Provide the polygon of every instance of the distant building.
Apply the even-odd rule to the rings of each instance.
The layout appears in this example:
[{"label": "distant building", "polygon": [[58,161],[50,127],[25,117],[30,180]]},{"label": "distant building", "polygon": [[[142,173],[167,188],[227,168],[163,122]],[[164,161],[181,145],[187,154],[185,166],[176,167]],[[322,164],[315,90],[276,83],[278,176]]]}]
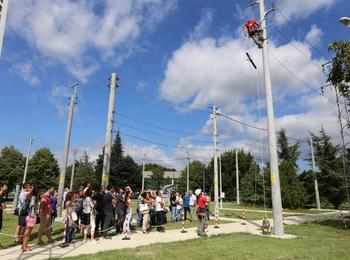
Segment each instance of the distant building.
[{"label": "distant building", "polygon": [[[174,184],[177,180],[181,178],[181,171],[164,171],[164,177],[163,175],[164,179],[170,178],[169,179],[171,180],[171,184]],[[152,174],[153,174],[152,171],[145,171],[144,179],[145,177],[145,179],[150,178],[151,178]]]},{"label": "distant building", "polygon": [[1,55],[1,54],[5,29],[6,20],[8,7],[8,0],[0,0],[0,57]]}]

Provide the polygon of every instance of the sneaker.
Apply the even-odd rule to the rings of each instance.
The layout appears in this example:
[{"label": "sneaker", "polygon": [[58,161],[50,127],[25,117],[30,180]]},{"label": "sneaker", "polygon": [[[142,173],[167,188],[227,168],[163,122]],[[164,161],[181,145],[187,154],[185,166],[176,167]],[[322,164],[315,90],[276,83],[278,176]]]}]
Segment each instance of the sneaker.
[{"label": "sneaker", "polygon": [[131,240],[131,238],[129,237],[123,237],[122,240]]},{"label": "sneaker", "polygon": [[67,243],[63,243],[59,245],[61,248],[64,248],[69,246],[69,244]]}]

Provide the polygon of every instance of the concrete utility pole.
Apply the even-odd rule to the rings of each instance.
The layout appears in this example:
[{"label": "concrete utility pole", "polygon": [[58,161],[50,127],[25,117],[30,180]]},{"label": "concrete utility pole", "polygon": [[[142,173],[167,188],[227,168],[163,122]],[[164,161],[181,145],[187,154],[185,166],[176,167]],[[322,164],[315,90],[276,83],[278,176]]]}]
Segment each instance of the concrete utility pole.
[{"label": "concrete utility pole", "polygon": [[144,155],[143,163],[142,174],[142,191],[144,191],[144,187],[145,173],[145,153]]},{"label": "concrete utility pole", "polygon": [[315,176],[314,183],[315,192],[316,200],[317,209],[320,210],[321,208],[319,193],[318,187],[318,183],[316,170],[314,154],[313,145],[312,135],[310,138],[311,155],[312,157],[312,169]]},{"label": "concrete utility pole", "polygon": [[0,0],[0,56],[1,56],[3,41],[4,36],[5,32],[6,19],[7,15],[8,7],[8,0]]},{"label": "concrete utility pole", "polygon": [[213,122],[213,136],[214,162],[214,198],[215,208],[215,212],[218,212],[219,205],[219,201],[218,199],[219,195],[218,182],[218,169],[217,150],[217,127],[216,123],[217,117],[217,110],[216,106],[213,106],[212,116]]},{"label": "concrete utility pole", "polygon": [[116,91],[118,78],[115,72],[111,76],[110,87],[109,104],[108,115],[106,132],[105,147],[103,162],[103,168],[101,185],[106,187],[109,183],[110,167],[111,153],[112,141],[113,123],[114,123],[115,105]]},{"label": "concrete utility pole", "polygon": [[240,202],[240,193],[239,180],[239,176],[238,159],[238,152],[239,151],[235,150],[235,157],[236,173],[236,201],[239,206]]},{"label": "concrete utility pole", "polygon": [[31,150],[32,142],[33,142],[32,138],[29,138],[28,143],[28,147],[26,161],[25,165],[24,174],[22,182],[22,186],[26,181],[27,173],[28,169],[29,161]]},{"label": "concrete utility pole", "polygon": [[190,159],[191,158],[187,157],[187,187],[186,185],[187,191],[189,191],[189,165]]},{"label": "concrete utility pole", "polygon": [[[29,138],[28,141],[28,147],[26,160],[24,172],[22,183],[22,187],[26,180],[27,174],[29,162],[29,159],[31,151],[32,141],[33,141],[32,138]],[[21,188],[19,184],[17,184],[16,187],[14,199],[13,204],[13,208],[17,207],[18,199]]]},{"label": "concrete utility pole", "polygon": [[222,199],[223,199],[222,192],[222,174],[221,159],[221,155],[220,153],[219,162],[219,174],[220,190],[220,207],[221,209],[223,207],[222,202],[223,204]]},{"label": "concrete utility pole", "polygon": [[73,152],[73,162],[71,174],[70,185],[70,191],[74,190],[73,189],[74,175],[75,169],[75,165],[77,153],[77,149],[74,149]]},{"label": "concrete utility pole", "polygon": [[263,62],[264,75],[266,98],[267,120],[268,131],[269,149],[270,164],[271,184],[272,196],[273,218],[273,234],[277,236],[284,236],[284,229],[282,212],[282,208],[281,195],[277,153],[276,138],[274,119],[273,99],[272,94],[271,80],[269,60],[268,51],[268,41],[266,23],[266,18],[267,14],[265,10],[264,0],[258,0],[260,14],[263,42],[262,46]]},{"label": "concrete utility pole", "polygon": [[69,114],[66,131],[64,147],[63,155],[63,159],[60,176],[59,180],[58,197],[58,202],[59,208],[58,215],[61,216],[63,206],[62,204],[64,187],[65,181],[66,171],[68,159],[69,150],[71,134],[72,122],[73,121],[74,107],[76,103],[77,93],[77,89],[79,85],[80,84],[76,84],[72,86],[73,90],[73,94],[70,98],[69,110]]},{"label": "concrete utility pole", "polygon": [[205,193],[205,171],[203,168],[203,190]]}]

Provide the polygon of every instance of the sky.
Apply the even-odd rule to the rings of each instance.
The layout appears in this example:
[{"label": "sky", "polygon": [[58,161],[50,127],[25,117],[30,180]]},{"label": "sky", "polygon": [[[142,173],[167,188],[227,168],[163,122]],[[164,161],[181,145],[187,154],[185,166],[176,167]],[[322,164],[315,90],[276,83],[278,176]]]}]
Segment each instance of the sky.
[{"label": "sky", "polygon": [[[125,154],[129,154],[140,164],[145,156],[147,162],[154,162],[181,170],[185,165],[187,156],[207,163],[212,156],[212,133],[211,106],[216,105],[222,114],[250,125],[266,128],[265,93],[262,66],[262,52],[242,33],[245,20],[259,17],[258,6],[249,7],[247,0],[104,0],[99,1],[77,0],[11,0],[9,7],[2,54],[0,58],[0,146],[13,145],[25,154],[29,136],[34,139],[32,153],[42,147],[49,147],[61,162],[68,112],[68,105],[72,84],[79,83],[78,96],[72,127],[70,160],[72,160],[72,148],[78,148],[80,157],[85,151],[93,161],[102,150],[105,140],[110,76],[114,71],[119,77],[116,101],[114,131],[120,131]],[[269,55],[273,92],[276,129],[284,128],[289,136],[300,140],[301,157],[299,161],[300,170],[310,167],[304,160],[311,150],[306,142],[311,132],[316,133],[323,127],[335,143],[339,142],[334,93],[331,88],[326,88],[323,97],[320,93],[321,86],[326,85],[326,76],[321,66],[333,57],[327,50],[328,43],[338,40],[349,40],[350,30],[338,22],[339,17],[349,16],[350,4],[349,0],[276,0],[277,10],[268,15],[267,20]],[[268,160],[268,146],[266,132],[245,126],[221,116],[218,120],[218,138],[220,152],[240,147],[252,153],[259,163]],[[255,71],[246,58],[247,51],[259,68]],[[266,10],[271,6],[271,2],[266,0]]]}]

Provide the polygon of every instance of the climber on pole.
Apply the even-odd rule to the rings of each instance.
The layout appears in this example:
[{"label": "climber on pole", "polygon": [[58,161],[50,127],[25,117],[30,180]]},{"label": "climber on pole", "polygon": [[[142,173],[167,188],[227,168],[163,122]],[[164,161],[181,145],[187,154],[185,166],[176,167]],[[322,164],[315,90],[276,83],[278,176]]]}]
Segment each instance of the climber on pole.
[{"label": "climber on pole", "polygon": [[260,26],[255,19],[251,19],[247,20],[244,26],[244,33],[246,37],[252,38],[255,43],[258,47],[258,48],[262,48],[262,43],[264,39],[263,40],[262,34],[262,30],[260,27]]}]

